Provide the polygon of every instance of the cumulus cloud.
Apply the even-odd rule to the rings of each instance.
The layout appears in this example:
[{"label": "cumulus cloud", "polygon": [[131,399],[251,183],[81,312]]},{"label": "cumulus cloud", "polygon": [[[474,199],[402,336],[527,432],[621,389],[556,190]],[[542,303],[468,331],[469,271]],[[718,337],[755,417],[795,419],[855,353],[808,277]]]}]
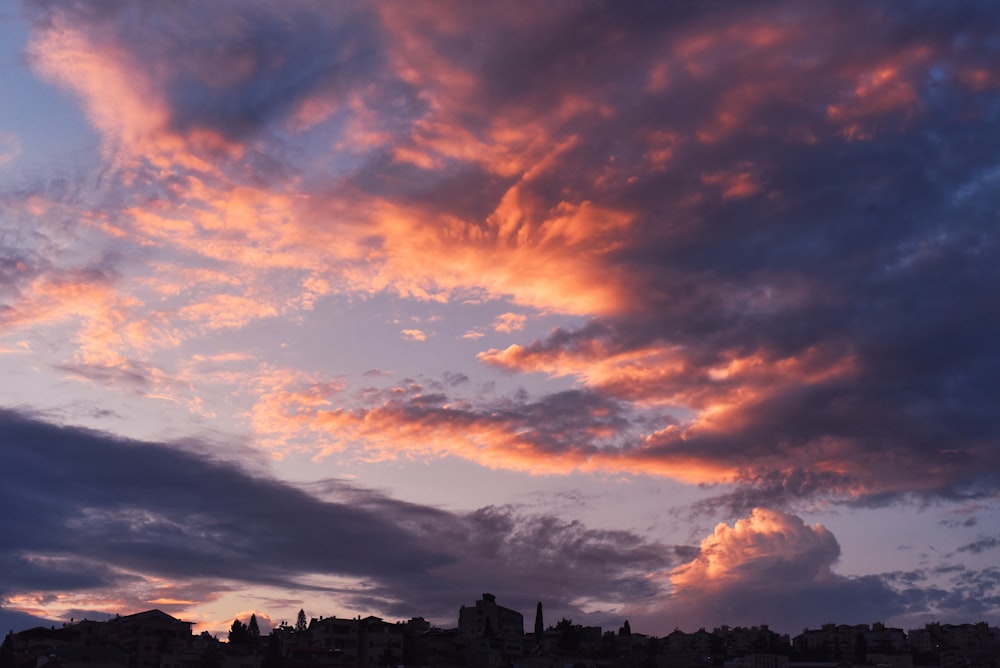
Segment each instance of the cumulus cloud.
[{"label": "cumulus cloud", "polygon": [[835,537],[821,525],[808,526],[800,518],[777,511],[758,508],[731,526],[721,523],[703,540],[696,558],[671,570],[666,576],[673,586],[673,593],[660,604],[635,606],[627,609],[629,617],[650,625],[654,620],[690,631],[723,623],[751,625],[765,623],[777,628],[795,631],[803,627],[817,626],[833,618],[842,623],[860,623],[870,619],[882,619],[904,611],[902,597],[881,579],[873,576],[847,578],[834,573],[833,567],[840,554],[840,547]]},{"label": "cumulus cloud", "polygon": [[770,589],[780,577],[785,586],[795,587],[832,578],[831,567],[839,556],[840,550],[836,540],[822,525],[807,526],[798,517],[756,507],[748,518],[738,520],[732,527],[724,523],[717,524],[712,535],[702,540],[700,552],[697,558],[671,572],[670,578],[679,596],[686,596],[691,587],[702,593],[706,590],[731,586],[738,583]]}]

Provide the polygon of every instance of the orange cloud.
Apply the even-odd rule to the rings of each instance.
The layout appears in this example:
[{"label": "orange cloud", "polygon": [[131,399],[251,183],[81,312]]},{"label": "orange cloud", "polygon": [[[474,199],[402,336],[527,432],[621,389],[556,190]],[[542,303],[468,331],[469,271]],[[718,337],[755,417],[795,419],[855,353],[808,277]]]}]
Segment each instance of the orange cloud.
[{"label": "orange cloud", "polygon": [[917,47],[891,56],[879,64],[863,64],[863,69],[854,74],[854,89],[842,102],[832,103],[827,106],[826,114],[829,121],[840,127],[842,135],[852,140],[867,140],[872,138],[877,124],[884,125],[891,115],[900,118],[894,125],[900,129],[922,110],[922,104],[915,80],[924,76],[932,53],[928,47]]},{"label": "orange cloud", "polygon": [[[114,583],[106,587],[92,588],[76,591],[54,593],[50,591],[22,591],[2,596],[5,607],[27,613],[45,619],[68,620],[73,613],[83,609],[111,615],[149,609],[155,606],[175,614],[189,607],[210,602],[218,597],[214,587],[202,587],[197,584],[180,580],[174,581],[129,571],[110,570],[117,576]],[[27,560],[34,562],[44,562],[47,567],[79,567],[85,562],[40,554],[25,555]]]},{"label": "orange cloud", "polygon": [[184,136],[169,128],[169,105],[160,93],[160,87],[130,54],[110,40],[97,41],[74,26],[62,15],[54,14],[48,26],[33,37],[29,50],[34,66],[44,76],[74,91],[83,100],[87,115],[104,139],[104,153],[110,159],[127,161],[146,157],[155,165],[166,167],[177,164],[199,172],[214,173],[216,168],[198,153],[221,152],[237,158],[242,152],[242,147],[227,141],[216,133],[199,127]]},{"label": "orange cloud", "polygon": [[67,272],[60,276],[40,276],[31,281],[21,293],[20,298],[8,307],[3,325],[8,331],[41,325],[52,327],[61,325],[76,326],[77,361],[88,364],[120,365],[126,362],[121,351],[130,344],[129,333],[125,327],[138,303],[135,299],[117,292],[105,276],[98,272]]},{"label": "orange cloud", "polygon": [[760,188],[760,180],[751,168],[747,168],[740,171],[718,171],[702,175],[702,183],[718,187],[722,191],[723,199],[738,199],[748,197],[758,192]]},{"label": "orange cloud", "polygon": [[498,332],[505,333],[511,333],[522,329],[527,319],[525,315],[508,312],[496,317],[493,322],[493,329]]},{"label": "orange cloud", "polygon": [[[835,11],[785,7],[787,20],[773,25],[739,12],[692,17],[683,32],[635,54],[607,34],[608,71],[580,50],[579,65],[554,55],[547,71],[492,73],[505,51],[466,36],[478,25],[523,38],[564,22],[571,5],[552,6],[530,17],[498,5],[441,6],[398,3],[375,6],[389,67],[361,85],[326,81],[277,111],[267,130],[242,141],[190,118],[171,92],[193,60],[183,52],[145,62],[105,25],[77,25],[57,12],[39,25],[30,50],[37,71],[77,95],[100,137],[117,186],[105,212],[65,216],[105,235],[111,248],[149,252],[152,275],[28,277],[4,317],[5,330],[42,323],[77,327],[77,362],[127,370],[151,352],[259,320],[311,309],[325,295],[384,293],[424,301],[503,300],[519,306],[614,320],[624,333],[632,323],[619,317],[654,312],[694,290],[725,329],[758,317],[817,303],[821,289],[796,275],[735,274],[716,283],[712,265],[670,268],[669,254],[689,248],[699,257],[729,250],[705,193],[749,205],[769,192],[769,169],[753,153],[761,137],[818,143],[833,130],[850,139],[867,139],[888,121],[901,127],[921,114],[921,84],[938,55],[932,45],[870,47],[831,60],[853,27]],[[582,408],[575,443],[539,433],[539,425],[469,404],[410,396],[334,401],[338,389],[309,374],[265,369],[248,415],[261,443],[279,453],[288,449],[356,449],[375,459],[403,453],[452,454],[493,466],[539,471],[601,470],[652,473],[698,482],[730,481],[797,469],[842,475],[860,486],[877,455],[835,428],[802,439],[762,434],[760,416],[779,401],[860,377],[857,351],[817,335],[788,352],[766,343],[722,343],[707,352],[665,317],[654,340],[639,333],[629,343],[593,336],[569,345],[518,345],[482,352],[478,359],[496,368],[566,378],[635,412],[658,411],[655,421],[602,420],[595,407]],[[224,66],[206,63],[192,80],[215,93],[254,74],[256,55],[237,50]],[[977,91],[994,85],[980,67],[959,68],[958,81]],[[315,133],[318,142],[287,158],[285,133]],[[509,311],[492,323],[498,332],[520,331],[525,317]],[[52,215],[56,205],[36,197],[22,206],[32,216]],[[150,365],[158,396],[172,397],[166,371]],[[685,104],[665,105],[663,95],[689,89]],[[403,338],[426,340],[423,329],[403,329]],[[194,385],[192,368],[184,368],[177,381]],[[633,90],[615,75],[636,72]],[[702,316],[678,310],[677,323]],[[220,383],[239,372],[216,370]],[[806,234],[803,248],[823,245]],[[798,175],[776,170],[790,183]]]},{"label": "orange cloud", "polygon": [[673,590],[659,600],[629,603],[623,612],[634,624],[678,625],[689,632],[724,621],[736,625],[764,624],[784,628],[819,625],[835,614],[839,617],[862,614],[883,615],[904,609],[899,594],[876,576],[855,578],[838,575],[832,570],[840,554],[840,547],[834,535],[820,524],[808,525],[799,517],[759,506],[731,526],[721,522],[701,543],[696,557],[666,573],[651,576]]},{"label": "orange cloud", "polygon": [[210,330],[220,329],[239,328],[254,320],[273,317],[279,314],[277,307],[271,304],[244,296],[220,294],[216,294],[209,297],[203,301],[185,306],[178,311],[178,316],[182,319],[196,323]]},{"label": "orange cloud", "polygon": [[[731,586],[735,582],[754,583],[756,578],[769,573],[772,579],[783,569],[788,579],[803,578],[809,581],[831,577],[829,569],[839,555],[839,548],[835,539],[822,525],[807,526],[799,518],[776,511],[755,507],[749,517],[738,521],[731,527],[724,523],[718,524],[712,534],[701,541],[699,554],[694,560],[675,569],[670,574],[670,581],[679,593],[696,595],[703,590]],[[790,566],[800,564],[806,567],[801,570]],[[763,585],[766,579],[755,584]]]},{"label": "orange cloud", "polygon": [[401,333],[402,338],[409,340],[416,341],[425,341],[427,337],[426,333],[419,329],[403,329]]},{"label": "orange cloud", "polygon": [[399,458],[456,456],[485,466],[541,474],[562,474],[578,471],[661,475],[691,482],[716,482],[735,479],[740,470],[731,464],[711,461],[679,450],[672,457],[653,453],[652,448],[663,447],[662,432],[627,448],[613,446],[624,426],[606,405],[582,403],[567,397],[568,404],[477,407],[465,401],[451,401],[436,395],[425,395],[421,386],[399,386],[383,390],[368,389],[364,401],[368,407],[350,407],[343,383],[319,383],[316,378],[291,370],[260,371],[253,382],[257,400],[249,416],[259,444],[279,457],[290,451],[311,452],[320,458],[337,452],[364,461],[379,461]]},{"label": "orange cloud", "polygon": [[346,386],[343,382],[320,382],[314,375],[302,371],[264,366],[254,370],[249,374],[234,371],[232,377],[241,379],[253,394],[254,402],[249,412],[244,417],[249,417],[250,425],[257,437],[257,444],[271,452],[272,456],[280,458],[291,451],[315,451],[333,448],[334,440],[316,427],[314,417],[317,411],[333,406],[332,399],[344,390]]},{"label": "orange cloud", "polygon": [[248,625],[251,616],[255,616],[261,633],[266,635],[277,626],[272,617],[265,612],[252,608],[247,608],[239,611],[229,617],[209,619],[201,619],[192,627],[193,633],[200,633],[206,631],[212,634],[225,636],[232,627],[234,619]]},{"label": "orange cloud", "polygon": [[[571,119],[589,115],[606,116],[612,111],[574,92],[567,92],[548,114],[539,116],[535,108],[513,106],[473,133],[460,120],[478,103],[478,83],[472,69],[443,56],[433,42],[410,28],[429,20],[422,11],[380,7],[385,27],[400,39],[389,40],[391,61],[400,77],[421,84],[430,103],[427,115],[414,120],[408,141],[394,147],[397,157],[431,169],[450,161],[479,165],[500,176],[516,179],[484,223],[352,192],[339,192],[337,205],[288,194],[296,184],[248,185],[236,163],[246,148],[198,124],[179,131],[163,85],[186,61],[145,69],[114,39],[99,39],[58,14],[32,40],[33,63],[43,75],[76,93],[103,139],[106,154],[123,165],[125,180],[141,178],[137,161],[153,166],[170,197],[146,199],[100,221],[100,230],[138,244],[178,249],[229,265],[303,272],[309,276],[300,295],[280,300],[294,308],[310,309],[320,293],[389,291],[410,298],[442,301],[480,291],[492,298],[511,298],[518,303],[574,313],[615,312],[624,302],[621,286],[600,258],[623,244],[621,235],[633,216],[578,197],[547,203],[530,192],[534,183],[560,168],[561,155],[579,143],[572,135],[553,136],[554,129]],[[247,295],[221,294],[180,308],[181,317],[213,327],[236,327],[279,312],[274,303],[260,304],[260,287],[247,283]],[[351,126],[366,136],[382,132],[370,121],[376,108],[366,92],[356,91],[340,106],[322,89],[293,109],[288,123],[300,133],[325,121],[340,108],[351,109]],[[232,71],[203,73],[217,85],[238,77],[249,64],[233,61]],[[150,336],[152,329],[147,324],[132,326],[132,337]],[[161,279],[159,288],[180,295],[179,287]],[[437,18],[432,24],[436,32],[451,30]],[[449,256],[446,268],[437,260]],[[163,343],[177,338],[160,336]]]},{"label": "orange cloud", "polygon": [[649,405],[674,405],[711,413],[717,417],[724,406],[736,407],[795,386],[825,382],[833,378],[846,378],[857,372],[856,362],[852,356],[821,347],[814,347],[795,357],[777,358],[762,351],[752,354],[722,353],[720,365],[703,367],[689,360],[682,347],[662,344],[620,349],[598,338],[588,338],[570,347],[556,347],[546,350],[514,344],[505,349],[490,349],[477,355],[482,362],[511,371],[545,373],[554,377],[572,376],[587,386],[608,395]]}]

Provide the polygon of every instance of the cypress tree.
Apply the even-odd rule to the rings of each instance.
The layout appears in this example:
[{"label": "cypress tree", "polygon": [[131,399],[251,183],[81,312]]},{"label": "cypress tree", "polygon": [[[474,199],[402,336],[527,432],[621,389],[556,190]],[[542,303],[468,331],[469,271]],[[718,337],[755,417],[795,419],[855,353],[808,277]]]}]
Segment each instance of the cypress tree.
[{"label": "cypress tree", "polygon": [[247,628],[248,636],[251,648],[256,652],[258,650],[260,643],[260,631],[256,616],[252,614]]}]

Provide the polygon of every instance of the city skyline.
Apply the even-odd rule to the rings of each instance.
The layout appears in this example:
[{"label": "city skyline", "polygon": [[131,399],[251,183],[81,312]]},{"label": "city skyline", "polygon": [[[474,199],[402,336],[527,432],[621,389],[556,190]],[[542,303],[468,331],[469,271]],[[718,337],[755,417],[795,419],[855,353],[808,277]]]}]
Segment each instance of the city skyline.
[{"label": "city skyline", "polygon": [[482,2],[188,2],[0,0],[0,505],[0,625],[160,609],[217,632],[254,612],[265,626],[305,609],[442,621],[458,602],[492,590],[514,609],[530,610],[541,599],[555,617],[600,627],[627,618],[635,631],[660,636],[676,627],[767,624],[787,632],[833,619],[910,628],[934,620],[1000,621],[1000,410],[999,234],[1000,10],[991,2]]}]

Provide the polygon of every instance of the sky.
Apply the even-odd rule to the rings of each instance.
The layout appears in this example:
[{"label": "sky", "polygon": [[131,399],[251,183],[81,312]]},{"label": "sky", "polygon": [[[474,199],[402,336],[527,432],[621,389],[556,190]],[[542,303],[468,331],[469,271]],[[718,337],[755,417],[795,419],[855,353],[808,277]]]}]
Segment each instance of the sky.
[{"label": "sky", "polygon": [[929,621],[1000,623],[1000,220],[1000,9],[991,1],[643,2],[418,2],[0,0],[0,628],[159,609],[217,633],[254,612],[265,631],[296,616],[423,616],[446,628],[485,591],[530,618],[539,599],[547,618],[655,634],[762,623],[791,635],[829,621],[918,627]]}]

